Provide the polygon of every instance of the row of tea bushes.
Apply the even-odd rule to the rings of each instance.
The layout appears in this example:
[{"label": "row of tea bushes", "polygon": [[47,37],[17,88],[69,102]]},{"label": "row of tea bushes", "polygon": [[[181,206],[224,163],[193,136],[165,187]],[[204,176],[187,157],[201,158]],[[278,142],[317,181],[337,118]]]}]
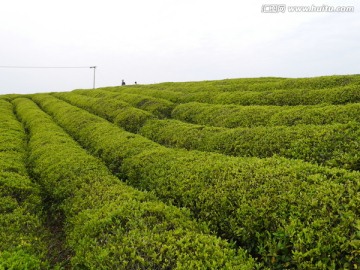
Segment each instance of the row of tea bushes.
[{"label": "row of tea bushes", "polygon": [[246,106],[228,105],[226,106],[222,105],[192,102],[189,103],[181,104],[176,107],[175,108],[172,113],[172,118],[186,122],[214,126],[233,128],[241,126],[246,127],[261,126],[268,125],[272,116],[284,110],[284,108],[277,106]]},{"label": "row of tea bushes", "polygon": [[18,94],[7,94],[5,95],[0,95],[0,100],[8,101],[9,102],[14,99],[23,95]]},{"label": "row of tea bushes", "polygon": [[116,87],[100,88],[105,90],[119,93],[137,94],[141,95],[145,94],[153,97],[165,99],[175,103],[200,102],[218,104],[259,105],[311,105],[324,103],[337,104],[356,103],[360,101],[359,89],[360,87],[360,75],[355,75],[351,76],[333,76],[310,78],[291,79],[285,78],[268,78],[240,79],[212,81],[177,83],[167,83],[139,86]]},{"label": "row of tea bushes", "polygon": [[[212,91],[220,91],[224,92],[237,91],[252,91],[257,92],[279,90],[287,90],[289,91],[301,89],[325,89],[338,88],[346,86],[354,86],[360,84],[360,75],[342,75],[338,76],[327,76],[308,78],[278,78],[274,77],[233,79],[206,82],[213,87]],[[204,83],[202,82],[198,82],[196,83],[198,90]],[[201,91],[207,90],[207,87],[203,87]],[[188,86],[191,90],[194,87]]]},{"label": "row of tea bushes", "polygon": [[228,155],[237,156],[269,157],[276,155],[294,159],[300,159],[310,162],[333,167],[338,167],[353,170],[360,170],[360,157],[358,154],[360,150],[359,140],[360,138],[360,125],[356,123],[325,125],[321,126],[315,125],[300,125],[292,127],[282,126],[269,127],[237,128],[231,129],[205,126],[186,123],[180,121],[168,119],[169,120],[152,120],[147,122],[140,130],[140,134],[167,147],[184,148],[190,150],[196,150],[212,152],[217,152]]},{"label": "row of tea bushes", "polygon": [[210,104],[193,102],[178,105],[172,112],[172,118],[186,122],[197,124],[230,128],[243,127],[269,126],[284,125],[289,126],[301,124],[309,124],[322,125],[336,123],[347,123],[351,121],[356,121],[360,122],[360,104],[334,105],[300,106],[288,107],[290,106],[248,106],[228,105]]},{"label": "row of tea bushes", "polygon": [[[101,161],[91,156],[75,142],[72,138],[53,122],[51,118],[38,108],[31,100],[19,99],[14,101],[17,111],[30,132],[30,161],[34,172],[40,180],[55,206],[64,212],[65,220],[66,243],[73,253],[70,264],[71,268],[94,269],[254,269],[254,261],[248,258],[243,251],[236,252],[229,243],[208,234],[208,230],[204,224],[193,222],[188,211],[172,206],[167,206],[156,199],[152,194],[138,191],[122,183],[108,171]],[[40,96],[34,96],[34,100],[47,100]]]},{"label": "row of tea bushes", "polygon": [[165,87],[161,87],[162,84],[157,84],[152,87],[150,86],[152,85],[148,86],[122,87],[111,87],[101,88],[99,89],[104,90],[113,93],[122,93],[133,94],[150,96],[156,98],[169,101],[173,103],[180,103],[183,97],[184,97],[184,93],[175,91],[167,90],[166,85]]},{"label": "row of tea bushes", "polygon": [[46,232],[42,224],[42,215],[40,191],[39,187],[29,178],[25,164],[26,154],[26,135],[21,124],[16,118],[13,112],[13,107],[11,103],[0,100],[0,269],[40,269],[48,267],[46,255]]},{"label": "row of tea bushes", "polygon": [[271,78],[261,81],[261,83],[252,83],[257,81],[255,77],[247,80],[249,85],[252,85],[247,90],[258,91],[278,90],[282,89],[284,90],[303,89],[321,89],[338,88],[348,86],[353,86],[360,85],[360,75],[337,75],[333,76],[324,76],[308,78],[285,78],[281,79]]},{"label": "row of tea bushes", "polygon": [[[228,129],[195,125],[173,120],[149,120],[155,117],[148,113],[149,117],[138,118],[128,110],[129,106],[118,106],[119,100],[103,100],[70,93],[58,93],[54,95],[111,121],[128,131],[137,133],[141,128],[141,135],[166,146],[205,151],[218,152],[229,155],[244,156],[270,157],[275,154],[290,158],[299,159],[333,167],[340,167],[353,170],[359,170],[359,158],[357,154],[359,147],[357,142],[359,138],[359,129],[356,123],[344,125],[340,124],[332,125],[300,125],[292,127],[278,126]],[[264,116],[262,124],[266,125],[266,112],[275,114],[270,119],[271,124],[295,124],[288,121],[293,117],[298,117],[297,122],[321,122],[321,118],[330,121],[348,122],[353,119],[351,115],[355,116],[360,115],[360,104],[349,104],[347,105],[329,106],[306,108],[299,106],[300,108],[289,108],[282,111],[279,107],[248,107],[230,106],[221,108],[217,105],[206,105],[214,111],[208,113],[209,117],[205,122],[216,121],[213,115],[220,115],[223,119],[227,116],[242,119],[245,126],[246,117],[249,121],[255,115],[260,116],[255,111],[262,111]],[[146,114],[146,112],[130,107],[134,111],[139,111],[138,115]],[[118,121],[124,114],[129,121]],[[201,108],[200,104],[197,108]]]},{"label": "row of tea bushes", "polygon": [[293,106],[300,105],[314,105],[326,103],[329,104],[339,104],[356,103],[360,102],[360,91],[359,93],[360,86],[357,85],[353,86],[339,87],[327,89],[302,89],[284,90],[262,91],[263,92],[247,91],[221,92],[204,91],[193,93],[182,93],[175,101],[173,95],[171,93],[167,99],[172,100],[178,103],[199,102],[217,104],[233,104],[246,106],[253,105]]},{"label": "row of tea bushes", "polygon": [[191,96],[194,93],[206,92],[215,94],[221,92],[267,92],[279,90],[295,91],[300,90],[340,89],[340,88],[360,85],[360,75],[349,75],[343,76],[328,76],[309,78],[299,78],[295,79],[291,78],[264,77],[260,78],[251,78],[231,79],[208,81],[182,82],[170,82],[146,85],[134,85],[123,87],[114,87],[100,88],[112,91],[141,94],[147,93],[151,96],[161,97],[165,99],[171,99],[176,98],[176,94],[181,93],[183,98],[187,95]]},{"label": "row of tea bushes", "polygon": [[117,99],[128,103],[135,107],[149,112],[160,118],[170,117],[171,112],[175,105],[171,102],[167,100],[153,97],[145,95],[141,95],[130,93],[118,92],[114,92],[102,90],[76,90],[72,92],[83,95],[95,97],[100,97],[112,100]]},{"label": "row of tea bushes", "polygon": [[53,95],[74,105],[79,107],[90,111],[95,114],[100,116],[122,127],[126,130],[132,132],[138,132],[139,128],[149,119],[155,118],[155,116],[149,112],[139,109],[133,107],[129,105],[129,104],[118,99],[95,98],[89,96],[81,95],[69,92],[68,93],[64,92],[65,93],[54,93]]},{"label": "row of tea bushes", "polygon": [[239,158],[203,152],[168,149],[142,137],[122,130],[104,120],[49,96],[34,96],[33,99],[89,151],[101,157],[116,174],[126,178],[128,183],[138,188],[150,191],[169,204],[188,208],[200,220],[207,222],[213,231],[224,238],[234,240],[239,247],[245,248],[263,264],[273,269],[297,268],[302,269],[327,269],[354,268],[359,265],[359,232],[360,174],[337,169],[322,167],[299,161],[294,161],[281,158]]}]

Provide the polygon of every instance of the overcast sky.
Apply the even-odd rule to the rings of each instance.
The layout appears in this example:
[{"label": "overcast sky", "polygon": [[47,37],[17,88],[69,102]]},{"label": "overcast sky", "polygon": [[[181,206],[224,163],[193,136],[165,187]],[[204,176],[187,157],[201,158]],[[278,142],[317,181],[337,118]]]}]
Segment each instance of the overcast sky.
[{"label": "overcast sky", "polygon": [[[193,81],[266,76],[295,77],[305,77],[340,74],[360,74],[360,1],[321,1],[285,1],[253,0],[243,4],[238,0],[63,0],[8,0],[1,3],[0,16],[0,66],[71,67],[85,67],[96,66],[96,87],[120,85],[123,78],[127,84],[139,83],[145,84],[169,81]],[[20,69],[0,68],[0,94],[11,93],[29,93],[55,91],[68,91],[78,88],[92,88],[93,80],[93,70],[89,68],[77,69]],[[304,12],[264,13],[261,8],[266,4],[307,5],[354,6],[355,11],[350,13]]]}]

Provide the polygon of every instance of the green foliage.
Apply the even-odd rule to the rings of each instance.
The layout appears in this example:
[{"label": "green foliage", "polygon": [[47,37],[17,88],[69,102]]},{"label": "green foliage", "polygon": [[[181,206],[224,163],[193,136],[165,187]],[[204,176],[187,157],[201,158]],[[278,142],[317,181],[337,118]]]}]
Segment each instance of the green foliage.
[{"label": "green foliage", "polygon": [[109,87],[105,89],[108,91],[115,92],[119,92],[142,95],[147,94],[145,95],[149,96],[166,100],[167,100],[174,103],[182,102],[181,101],[184,95],[184,93],[180,92],[170,91],[165,87],[161,87],[162,84],[159,84],[154,87],[151,87],[151,85],[138,86],[129,88],[128,87],[124,88],[114,87]]},{"label": "green foliage", "polygon": [[95,97],[100,97],[113,100],[114,99],[118,99],[127,102],[135,107],[149,112],[160,118],[169,117],[173,108],[175,105],[171,102],[167,100],[144,95],[141,95],[126,93],[119,91],[111,92],[113,91],[107,91],[106,92],[107,88],[101,88],[104,90],[90,90],[92,91],[84,90],[77,90],[73,93],[78,93],[83,95]]},{"label": "green foliage", "polygon": [[[215,95],[206,101],[202,100],[202,102],[225,104],[252,105],[275,105],[279,106],[312,105],[325,103],[332,104],[340,104],[355,103],[360,101],[359,86],[349,86],[345,87],[342,87],[330,89],[310,89],[288,90],[279,90],[259,92],[248,92],[240,91],[242,92],[220,93]],[[197,96],[192,97],[191,101],[197,101]]]},{"label": "green foliage", "polygon": [[135,155],[144,151],[161,147],[161,146],[141,136],[136,135],[132,133],[126,132],[111,124],[103,119],[76,108],[64,102],[61,102],[57,99],[46,96],[37,95],[32,98],[37,102],[41,102],[41,107],[47,111],[51,110],[51,114],[62,124],[66,123],[66,128],[70,135],[74,137],[86,148],[95,149],[94,153],[99,156],[106,156],[106,162],[111,171],[120,173],[118,170],[118,164],[122,162],[123,159],[129,156]]},{"label": "green foliage", "polygon": [[210,104],[193,102],[178,105],[172,112],[172,117],[179,120],[191,123],[213,126],[230,128],[243,127],[272,126],[283,125],[290,126],[302,124],[312,124],[321,125],[337,123],[341,123],[345,124],[351,121],[360,122],[360,104],[332,105],[296,106],[248,106],[228,105]]},{"label": "green foliage", "polygon": [[45,265],[40,260],[40,259],[33,255],[28,254],[22,250],[18,250],[20,251],[9,252],[5,251],[7,252],[0,253],[0,269],[3,270],[7,269],[20,270],[37,270],[44,269]]},{"label": "green foliage", "polygon": [[239,156],[270,157],[276,154],[287,158],[300,159],[311,162],[332,167],[338,167],[353,170],[360,170],[360,157],[358,154],[359,150],[360,127],[358,123],[325,125],[321,126],[315,125],[300,125],[293,127],[280,126],[270,127],[238,128],[232,129],[212,127],[190,124],[175,120],[153,120],[146,123],[140,131],[142,135],[165,146],[221,153],[228,155]]},{"label": "green foliage", "polygon": [[10,101],[18,97],[19,97],[23,96],[19,94],[7,94],[5,95],[0,95],[0,99],[6,101]]},{"label": "green foliage", "polygon": [[[64,211],[67,248],[72,249],[71,268],[100,269],[184,269],[192,266],[201,268],[214,267],[214,269],[254,269],[254,263],[242,249],[236,250],[227,242],[210,235],[206,225],[192,220],[189,211],[172,206],[168,206],[158,201],[152,193],[140,192],[124,184],[111,174],[101,161],[91,156],[31,101],[26,99],[18,99],[14,101],[18,113],[30,133],[29,147],[30,151],[29,161],[36,175],[56,208]],[[73,127],[78,131],[90,125],[95,130],[100,122],[109,123],[95,116],[88,118],[82,117],[75,112],[89,116],[86,112],[48,95],[35,95],[33,99],[46,105],[47,109],[60,105],[75,117],[80,116],[78,119],[70,119],[68,114],[64,112],[63,117],[69,120],[80,120],[82,124]]]},{"label": "green foliage", "polygon": [[201,103],[195,102],[180,104],[172,111],[172,118],[192,123],[207,125],[232,128],[241,126],[244,127],[249,127],[267,125],[270,121],[271,117],[282,110],[283,108],[276,106],[248,106],[226,105],[228,106]]},{"label": "green foliage", "polygon": [[267,159],[230,157],[218,154],[191,151],[166,149],[137,135],[133,135],[119,129],[115,133],[113,125],[54,98],[43,96],[37,96],[33,98],[84,146],[93,153],[101,157],[118,174],[126,178],[128,183],[140,189],[151,191],[168,204],[188,208],[197,219],[207,222],[212,230],[222,237],[236,242],[238,246],[245,248],[267,266],[274,269],[295,268],[313,268],[324,269],[354,267],[359,261],[356,244],[358,239],[359,195],[360,174],[317,166],[300,161],[293,161],[277,157]]},{"label": "green foliage", "polygon": [[[79,90],[69,93],[0,96],[0,269],[48,269],[47,257],[58,250],[59,256],[51,261],[51,267],[70,269],[358,269],[360,265],[360,195],[360,182],[358,146],[360,105],[359,100],[360,75],[347,75],[294,79],[267,77],[210,81],[110,87],[94,90]],[[40,216],[42,211],[46,211],[47,223],[53,233],[59,232],[58,239],[48,237],[42,227]],[[24,125],[28,136],[14,114],[14,108]],[[48,246],[51,250],[46,250],[44,240],[56,240]],[[36,185],[28,176],[29,168]],[[186,149],[171,149],[164,146],[179,147]],[[175,118],[184,122],[173,119],[161,120],[155,118]],[[257,264],[248,254],[257,258]],[[144,134],[148,139],[134,133]],[[29,99],[33,99],[41,108]]]},{"label": "green foliage", "polygon": [[[299,78],[295,79],[287,78],[279,81],[275,81],[276,87],[270,88],[273,89],[325,89],[338,87],[353,86],[360,84],[360,75],[340,75],[338,76],[325,76],[309,78]],[[256,91],[260,91],[260,87],[255,87]],[[271,90],[268,87],[264,90]]]},{"label": "green foliage", "polygon": [[349,86],[358,86],[360,83],[360,75],[346,75],[344,76],[328,76],[308,78],[298,78],[294,79],[290,78],[265,77],[259,78],[252,78],[230,79],[210,81],[188,82],[171,82],[148,85],[141,85],[126,87],[107,87],[110,91],[134,92],[138,94],[151,93],[151,95],[154,93],[160,95],[161,92],[168,94],[162,96],[166,99],[174,94],[179,93],[185,94],[203,92],[233,92],[246,91],[261,92],[273,90],[289,90],[310,89],[315,90],[333,88],[337,88]]},{"label": "green foliage", "polygon": [[270,125],[284,125],[289,126],[301,124],[309,124],[322,125],[336,123],[341,123],[345,124],[352,121],[360,122],[360,103],[353,103],[355,104],[337,105],[326,105],[326,104],[314,106],[295,106],[281,111],[272,116],[270,121]]},{"label": "green foliage", "polygon": [[282,106],[287,105],[311,105],[324,103],[335,104],[358,103],[360,99],[359,91],[360,83],[360,75],[348,75],[346,76],[332,76],[309,78],[292,79],[288,78],[266,78],[236,79],[216,81],[189,82],[181,83],[168,83],[130,87],[121,87],[105,88],[107,90],[125,93],[134,93],[142,95],[146,94],[154,97],[166,99],[176,103],[197,102],[201,102],[217,104],[260,105],[278,105]]},{"label": "green foliage", "polygon": [[115,123],[123,128],[128,131],[136,133],[141,126],[149,119],[155,118],[155,116],[148,112],[133,107],[129,105],[129,104],[118,99],[102,97],[98,98],[94,98],[90,96],[81,95],[73,93],[54,93],[53,95],[57,97],[81,108],[85,109],[110,121]]},{"label": "green foliage", "polygon": [[[212,151],[213,152],[220,151],[215,144],[215,142],[219,142],[225,148],[226,143],[235,143],[230,141],[224,142],[218,138],[227,131],[231,131],[229,129],[218,127],[211,127],[186,123],[181,121],[171,119],[161,120],[158,119],[149,121],[140,129],[139,134],[149,139],[167,147],[183,148],[190,150]],[[213,139],[215,135],[217,139]],[[213,141],[213,144],[209,144]]]},{"label": "green foliage", "polygon": [[200,220],[206,220],[222,237],[236,241],[238,245],[247,248],[253,255],[262,256],[260,261],[271,267],[280,269],[297,267],[302,269],[308,267],[325,269],[332,268],[343,268],[347,265],[354,266],[360,260],[356,247],[349,245],[349,239],[359,239],[357,228],[358,215],[360,174],[351,174],[345,171],[324,168],[311,165],[302,162],[276,158],[262,160],[253,158],[240,159],[200,152],[167,150],[169,151],[152,151],[126,159],[122,167],[128,177],[128,183],[146,190],[151,190],[162,199],[177,206],[189,208]]},{"label": "green foliage", "polygon": [[331,88],[327,89],[284,89],[264,91],[237,91],[231,92],[211,91],[207,91],[192,93],[186,93],[180,100],[182,103],[187,102],[201,102],[217,104],[233,104],[249,106],[250,105],[271,105],[284,106],[307,105],[312,105],[325,103],[332,104],[342,104],[359,102],[360,98],[358,88],[359,90],[359,85],[351,86]]},{"label": "green foliage", "polygon": [[0,269],[39,269],[46,266],[45,232],[40,219],[41,207],[40,188],[32,182],[27,174],[27,170],[25,166],[25,159],[26,155],[25,146],[26,137],[23,129],[21,125],[17,120],[13,112],[13,106],[8,102],[0,100]]}]

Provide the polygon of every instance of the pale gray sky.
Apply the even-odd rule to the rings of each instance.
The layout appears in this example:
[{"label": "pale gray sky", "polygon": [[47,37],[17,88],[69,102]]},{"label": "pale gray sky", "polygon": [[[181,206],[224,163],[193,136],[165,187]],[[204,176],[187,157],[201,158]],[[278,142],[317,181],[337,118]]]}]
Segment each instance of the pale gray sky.
[{"label": "pale gray sky", "polygon": [[[294,77],[303,77],[338,74],[360,74],[360,2],[355,0],[351,1],[328,0],[324,1],[282,1],[256,0],[246,3],[236,0],[101,0],[31,0],[3,0],[0,11],[0,66],[97,66],[96,75],[96,87],[120,85],[123,78],[129,84],[136,82],[145,84],[169,81],[186,81],[269,76]],[[92,88],[92,69],[8,69],[0,68],[0,94],[9,93],[29,93],[55,91],[68,91],[78,88]],[[263,13],[262,6],[266,4],[305,5],[354,6],[355,11],[350,13],[305,12]]]}]

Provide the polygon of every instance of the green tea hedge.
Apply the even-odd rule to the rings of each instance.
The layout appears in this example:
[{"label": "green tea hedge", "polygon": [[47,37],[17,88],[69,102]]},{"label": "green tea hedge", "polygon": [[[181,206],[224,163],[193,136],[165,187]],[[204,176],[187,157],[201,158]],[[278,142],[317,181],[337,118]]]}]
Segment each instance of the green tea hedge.
[{"label": "green tea hedge", "polygon": [[85,109],[110,121],[115,123],[123,128],[128,131],[133,132],[138,132],[139,128],[149,119],[155,118],[154,115],[146,111],[135,108],[131,106],[127,103],[117,99],[95,98],[88,96],[80,95],[76,94],[69,92],[71,93],[54,93],[53,95],[57,97],[81,108]]},{"label": "green tea hedge", "polygon": [[300,125],[289,127],[285,126],[242,128],[237,128],[231,129],[196,125],[168,119],[169,120],[152,120],[147,122],[140,130],[140,134],[167,147],[184,148],[190,150],[197,150],[222,153],[228,155],[239,156],[268,157],[275,155],[283,156],[289,158],[302,160],[332,167],[338,167],[353,170],[360,170],[359,142],[360,136],[360,124],[353,122],[348,124],[318,125]]},{"label": "green tea hedge", "polygon": [[312,124],[321,125],[337,123],[347,123],[351,121],[360,121],[360,104],[332,105],[300,106],[248,106],[228,105],[210,104],[193,102],[178,105],[172,112],[172,118],[186,122],[205,125],[231,128],[242,127],[273,126],[282,125],[291,126],[301,124]]},{"label": "green tea hedge", "polygon": [[[216,90],[212,91],[203,90],[191,93],[187,92],[180,92],[176,95],[180,96],[176,99],[176,103],[199,102],[217,104],[233,104],[246,106],[253,105],[293,106],[300,105],[313,105],[326,103],[329,104],[337,104],[358,103],[360,100],[360,95],[359,93],[360,85],[348,85],[350,86],[313,89],[306,88],[296,89],[275,89],[255,91],[250,90],[228,91],[224,92]],[[171,95],[168,95],[170,100]]]},{"label": "green tea hedge", "polygon": [[358,266],[360,261],[359,247],[359,202],[360,174],[338,169],[332,169],[298,161],[275,157],[266,159],[252,158],[239,158],[203,152],[167,149],[136,135],[121,130],[102,119],[85,112],[52,97],[34,95],[33,99],[86,148],[103,159],[114,172],[126,179],[128,183],[138,188],[151,191],[168,204],[187,208],[200,220],[207,222],[212,230],[222,237],[235,241],[238,246],[246,249],[264,265],[273,269],[295,268],[300,269],[327,269],[354,268]]},{"label": "green tea hedge", "polygon": [[159,98],[156,98],[142,94],[143,95],[131,94],[133,93],[116,92],[106,91],[106,88],[103,88],[103,90],[94,90],[90,91],[86,90],[77,90],[73,92],[76,93],[88,96],[106,98],[111,100],[116,99],[127,102],[128,103],[135,107],[149,112],[160,118],[170,117],[171,112],[175,105],[171,102],[167,100]]},{"label": "green tea hedge", "polygon": [[26,152],[26,136],[23,128],[16,118],[13,112],[13,106],[8,102],[0,100],[0,269],[42,269],[48,266],[46,255],[47,255],[45,238],[46,233],[42,223],[41,212],[42,212],[40,192],[40,188],[29,178],[25,164]]},{"label": "green tea hedge", "polygon": [[286,109],[279,106],[255,106],[219,105],[193,102],[178,105],[172,112],[172,118],[186,122],[206,125],[224,127],[232,128],[241,126],[244,127],[251,127],[268,125],[272,116]]},{"label": "green tea hedge", "polygon": [[[255,267],[253,260],[248,258],[244,251],[240,250],[236,252],[228,242],[209,235],[205,224],[194,222],[191,218],[189,211],[172,206],[167,206],[156,199],[151,193],[141,192],[127,186],[112,175],[101,161],[91,156],[83,149],[30,100],[18,99],[14,101],[17,111],[30,133],[30,155],[29,159],[34,173],[40,180],[42,185],[47,191],[55,208],[63,210],[65,220],[66,246],[72,250],[71,267],[85,269],[251,269]],[[56,99],[50,96],[40,96],[34,96],[34,100]],[[86,125],[85,121],[82,126]]]}]

